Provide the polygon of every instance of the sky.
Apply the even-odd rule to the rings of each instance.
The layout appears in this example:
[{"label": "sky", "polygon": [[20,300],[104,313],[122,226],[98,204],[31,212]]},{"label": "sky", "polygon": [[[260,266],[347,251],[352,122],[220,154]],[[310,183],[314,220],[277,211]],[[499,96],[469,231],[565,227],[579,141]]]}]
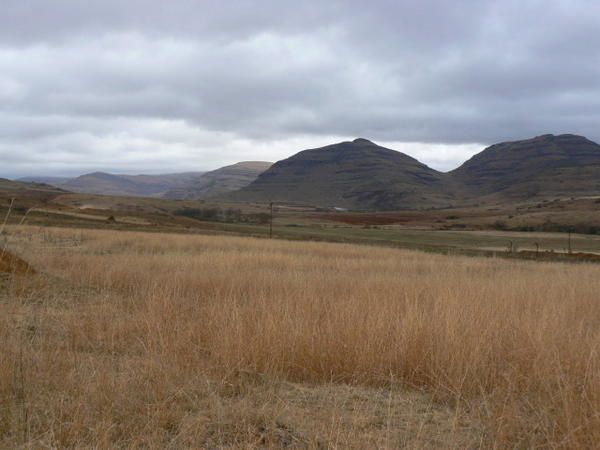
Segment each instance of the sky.
[{"label": "sky", "polygon": [[29,175],[74,175],[99,170],[121,173],[163,173],[212,169],[242,160],[280,160],[304,149],[362,137],[410,155],[438,170],[451,170],[489,144],[546,134],[575,133],[600,141],[600,2],[593,0],[369,0],[226,0],[2,0],[0,20],[0,176],[12,178]]}]

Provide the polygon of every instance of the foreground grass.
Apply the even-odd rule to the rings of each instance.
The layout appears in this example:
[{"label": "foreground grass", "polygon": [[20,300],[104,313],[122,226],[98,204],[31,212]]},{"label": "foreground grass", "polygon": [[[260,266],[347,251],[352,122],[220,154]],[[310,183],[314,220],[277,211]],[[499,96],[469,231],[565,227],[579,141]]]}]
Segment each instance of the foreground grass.
[{"label": "foreground grass", "polygon": [[5,278],[0,303],[0,396],[7,400],[0,410],[0,441],[7,446],[101,447],[294,448],[477,448],[594,448],[600,440],[600,303],[600,266],[529,263],[489,259],[450,257],[389,249],[318,243],[271,241],[246,238],[20,228],[11,230],[10,246],[34,265],[39,276]]}]

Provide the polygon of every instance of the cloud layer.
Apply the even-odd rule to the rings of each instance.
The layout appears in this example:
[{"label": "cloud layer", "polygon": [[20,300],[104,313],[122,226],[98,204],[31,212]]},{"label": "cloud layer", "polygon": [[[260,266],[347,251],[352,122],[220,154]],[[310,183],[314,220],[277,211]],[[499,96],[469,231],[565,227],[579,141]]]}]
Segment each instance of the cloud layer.
[{"label": "cloud layer", "polygon": [[590,0],[538,0],[374,1],[345,0],[290,2],[281,0],[220,2],[191,0],[157,1],[130,0],[87,2],[76,0],[4,0],[0,23],[0,157],[4,163],[1,176],[49,173],[70,174],[93,170],[172,172],[182,170],[202,170],[245,159],[279,159],[302,149],[360,135],[402,150],[439,169],[450,169],[487,144],[548,133],[573,132],[600,141],[600,37],[597,32],[600,3]]}]

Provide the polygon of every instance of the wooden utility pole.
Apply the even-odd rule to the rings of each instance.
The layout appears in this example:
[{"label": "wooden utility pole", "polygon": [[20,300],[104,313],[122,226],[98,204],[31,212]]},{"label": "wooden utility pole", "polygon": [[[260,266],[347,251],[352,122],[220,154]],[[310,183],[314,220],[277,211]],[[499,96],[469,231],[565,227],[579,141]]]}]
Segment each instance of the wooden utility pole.
[{"label": "wooden utility pole", "polygon": [[273,202],[270,202],[270,213],[269,232],[269,236],[270,240],[272,238],[273,224]]},{"label": "wooden utility pole", "polygon": [[572,252],[571,234],[571,230],[569,228],[568,237],[568,254],[571,254]]}]

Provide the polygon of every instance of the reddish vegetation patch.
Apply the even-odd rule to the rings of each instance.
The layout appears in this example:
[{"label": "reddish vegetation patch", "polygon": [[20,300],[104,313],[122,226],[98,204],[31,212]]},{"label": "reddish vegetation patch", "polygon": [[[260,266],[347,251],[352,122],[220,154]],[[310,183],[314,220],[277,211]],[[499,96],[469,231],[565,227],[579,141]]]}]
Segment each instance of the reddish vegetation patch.
[{"label": "reddish vegetation patch", "polygon": [[375,214],[328,214],[326,215],[319,216],[319,218],[353,225],[386,225],[411,221],[410,218],[406,217]]},{"label": "reddish vegetation patch", "polygon": [[5,250],[0,250],[0,273],[7,273],[22,274],[33,273],[34,271],[30,265],[25,261],[19,257]]}]

